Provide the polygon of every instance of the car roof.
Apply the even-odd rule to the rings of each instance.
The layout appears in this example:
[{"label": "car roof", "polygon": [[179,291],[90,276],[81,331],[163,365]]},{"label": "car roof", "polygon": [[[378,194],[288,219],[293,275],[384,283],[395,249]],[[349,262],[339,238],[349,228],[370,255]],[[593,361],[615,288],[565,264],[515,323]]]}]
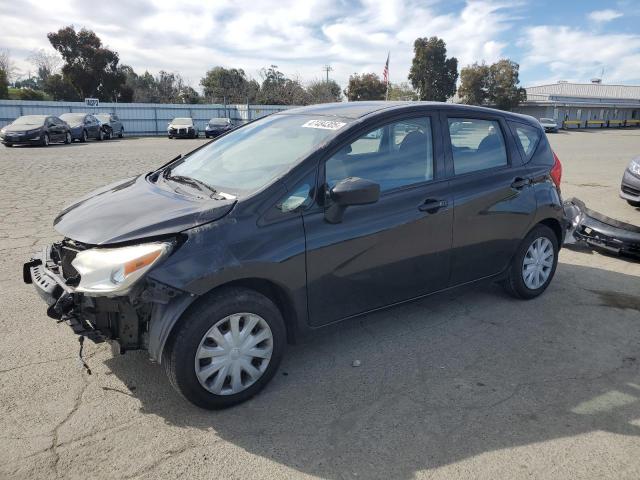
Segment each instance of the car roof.
[{"label": "car roof", "polygon": [[416,107],[435,108],[454,111],[458,113],[470,112],[468,114],[479,113],[508,116],[514,119],[531,123],[537,123],[536,119],[530,116],[484,107],[467,105],[452,103],[421,101],[355,101],[351,102],[326,103],[294,108],[282,111],[277,113],[278,115],[291,114],[333,116],[353,119],[357,119],[375,113],[383,111],[387,112],[408,109],[415,109]]}]

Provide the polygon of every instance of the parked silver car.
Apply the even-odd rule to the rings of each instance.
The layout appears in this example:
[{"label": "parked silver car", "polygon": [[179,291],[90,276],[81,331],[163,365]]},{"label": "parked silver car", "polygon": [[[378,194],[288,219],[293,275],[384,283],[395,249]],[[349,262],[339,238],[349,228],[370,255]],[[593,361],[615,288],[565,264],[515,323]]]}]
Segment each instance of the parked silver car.
[{"label": "parked silver car", "polygon": [[556,133],[558,132],[558,125],[555,119],[549,118],[540,118],[539,121],[542,126],[543,127],[545,132]]},{"label": "parked silver car", "polygon": [[124,134],[124,128],[122,123],[117,114],[113,113],[105,113],[103,114],[96,114],[95,117],[104,125],[108,125],[110,128],[113,136],[118,136],[118,138],[123,138]]}]

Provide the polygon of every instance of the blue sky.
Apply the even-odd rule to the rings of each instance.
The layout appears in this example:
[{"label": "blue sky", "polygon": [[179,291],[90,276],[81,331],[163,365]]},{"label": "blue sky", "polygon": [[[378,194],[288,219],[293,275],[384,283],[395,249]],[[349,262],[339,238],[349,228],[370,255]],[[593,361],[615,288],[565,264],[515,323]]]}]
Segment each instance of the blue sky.
[{"label": "blue sky", "polygon": [[33,68],[26,59],[33,50],[49,48],[46,33],[70,24],[94,30],[108,46],[120,52],[121,63],[132,65],[136,71],[157,73],[161,69],[180,72],[195,88],[207,69],[217,65],[242,68],[252,77],[259,78],[261,68],[275,63],[286,74],[305,83],[323,77],[322,66],[329,63],[332,67],[331,76],[344,87],[351,73],[374,72],[381,75],[387,51],[391,51],[390,78],[395,83],[406,81],[413,54],[412,45],[416,37],[437,35],[445,40],[450,54],[458,58],[461,67],[474,62],[492,62],[507,56],[521,65],[521,83],[525,86],[564,80],[584,82],[604,72],[604,83],[640,84],[640,0],[599,1],[503,0],[251,0],[180,0],[142,0],[95,2],[88,9],[86,0],[71,0],[53,5],[39,0],[12,1],[0,0],[0,49],[9,50],[17,66],[17,75],[24,75]]}]

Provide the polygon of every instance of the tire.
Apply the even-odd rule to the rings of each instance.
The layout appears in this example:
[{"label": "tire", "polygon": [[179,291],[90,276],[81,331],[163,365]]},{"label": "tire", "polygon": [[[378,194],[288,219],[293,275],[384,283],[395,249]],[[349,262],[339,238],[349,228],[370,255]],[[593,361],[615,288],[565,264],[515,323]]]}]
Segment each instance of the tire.
[{"label": "tire", "polygon": [[72,137],[70,132],[66,132],[65,136],[65,140],[64,143],[67,144],[71,144],[72,140]]},{"label": "tire", "polygon": [[172,139],[173,137],[170,135],[168,135],[168,139]]},{"label": "tire", "polygon": [[45,147],[49,146],[50,142],[50,138],[48,133],[45,133],[42,138],[41,145]]},{"label": "tire", "polygon": [[87,142],[88,138],[88,134],[86,130],[83,130],[82,133],[81,138],[78,140],[83,143]]},{"label": "tire", "polygon": [[[507,271],[507,277],[503,283],[505,290],[511,295],[516,298],[528,300],[537,297],[545,291],[554,276],[557,265],[559,249],[558,240],[553,230],[545,225],[538,224],[530,231],[520,245]],[[528,255],[530,248],[534,249],[534,245],[537,241],[539,246],[550,246],[548,252],[552,252],[553,257],[550,261],[547,256],[542,257],[539,265],[535,263],[536,257]],[[534,272],[530,277],[525,273],[528,269]],[[534,273],[536,269],[541,270],[540,276]],[[525,267],[525,259],[530,263]],[[537,278],[532,282],[533,274]],[[529,280],[524,280],[527,275]]]},{"label": "tire", "polygon": [[95,139],[102,142],[105,138],[105,134],[103,130],[101,129],[99,129],[97,138]]},{"label": "tire", "polygon": [[124,134],[124,130],[125,129],[121,128],[119,133],[118,136],[119,138],[123,138]]},{"label": "tire", "polygon": [[627,200],[627,202],[630,206],[638,208],[640,208],[640,201]]},{"label": "tire", "polygon": [[[285,326],[281,313],[271,300],[259,293],[249,289],[232,287],[223,289],[202,299],[185,313],[174,330],[163,352],[162,361],[171,384],[185,399],[202,408],[209,409],[227,408],[247,400],[259,392],[275,374],[281,360],[286,340]],[[249,335],[239,343],[245,342],[251,336],[258,340],[264,335],[271,335],[270,339],[264,340],[251,347],[247,347],[251,351],[270,352],[270,358],[254,358],[246,365],[255,372],[253,377],[241,364],[249,358],[241,351],[245,347],[233,348],[230,343],[221,345],[207,335],[214,330],[221,339],[234,339],[230,325],[227,331],[215,329],[222,322],[223,327],[229,318],[236,318],[238,331],[237,336]],[[210,364],[207,359],[195,360],[199,351],[211,351],[230,352],[211,357]],[[215,359],[220,362],[217,370],[206,369]],[[242,389],[233,394],[234,386],[232,382],[235,377],[241,382],[235,385]],[[203,384],[196,374],[196,369],[200,369]],[[244,329],[248,329],[254,322],[258,322],[247,334]],[[221,393],[217,394],[210,391],[216,389],[216,383]],[[217,378],[223,371],[224,377]]]}]

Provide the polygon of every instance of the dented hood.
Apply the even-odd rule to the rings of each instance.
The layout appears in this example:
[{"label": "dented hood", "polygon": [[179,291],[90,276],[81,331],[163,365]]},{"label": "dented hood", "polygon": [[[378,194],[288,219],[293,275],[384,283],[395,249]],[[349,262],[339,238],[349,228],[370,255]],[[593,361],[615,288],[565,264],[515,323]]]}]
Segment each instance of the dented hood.
[{"label": "dented hood", "polygon": [[142,174],[141,176],[119,181],[90,193],[63,210],[54,221],[54,228],[64,236],[83,243],[98,245],[117,243],[175,233],[219,219],[228,213],[235,203],[236,199],[212,198],[203,199],[179,194],[148,181]]}]

